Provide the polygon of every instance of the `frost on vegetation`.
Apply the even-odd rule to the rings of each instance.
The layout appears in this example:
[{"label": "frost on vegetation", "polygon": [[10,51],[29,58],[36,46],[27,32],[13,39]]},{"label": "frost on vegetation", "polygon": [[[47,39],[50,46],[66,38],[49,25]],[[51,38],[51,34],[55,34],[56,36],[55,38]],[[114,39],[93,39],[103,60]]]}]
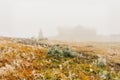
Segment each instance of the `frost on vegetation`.
[{"label": "frost on vegetation", "polygon": [[13,61],[12,64],[12,65],[16,67],[20,67],[20,65],[22,62],[22,60],[19,60],[17,59]]},{"label": "frost on vegetation", "polygon": [[106,58],[103,57],[99,55],[99,57],[97,61],[97,66],[100,67],[105,67],[107,64]]},{"label": "frost on vegetation", "polygon": [[69,48],[68,47],[64,47],[57,45],[52,46],[46,53],[48,56],[51,56],[59,58],[66,57],[76,57],[77,55],[77,53],[73,51]]},{"label": "frost on vegetation", "polygon": [[[1,52],[3,52],[4,53],[0,54],[0,63],[2,63],[0,69],[0,79],[7,80],[7,79],[10,80],[120,80],[119,73],[117,72],[115,72],[115,67],[112,67],[108,65],[108,62],[104,57],[100,56],[96,58],[90,55],[87,55],[87,53],[82,53],[78,55],[79,51],[78,53],[74,50],[68,47],[58,45],[52,46],[46,51],[47,50],[45,47],[45,50],[41,48],[39,48],[35,46],[27,46],[19,44],[9,45],[7,43],[7,45],[0,48]],[[3,75],[3,74],[8,74],[4,76]],[[93,61],[92,59],[93,57]],[[17,47],[14,47],[15,46]],[[9,53],[6,53],[7,52]]]},{"label": "frost on vegetation", "polygon": [[9,72],[13,72],[14,71],[14,67],[12,65],[6,64],[5,65],[5,66],[0,68],[0,75],[5,75]]}]

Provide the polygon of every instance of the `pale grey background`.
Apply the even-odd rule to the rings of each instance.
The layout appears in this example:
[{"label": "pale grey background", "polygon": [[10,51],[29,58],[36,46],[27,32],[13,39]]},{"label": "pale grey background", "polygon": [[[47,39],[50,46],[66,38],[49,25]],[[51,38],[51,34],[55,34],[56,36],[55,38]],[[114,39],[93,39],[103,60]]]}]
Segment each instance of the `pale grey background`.
[{"label": "pale grey background", "polygon": [[37,36],[38,33],[41,28],[45,37],[58,35],[57,34],[57,27],[74,27],[80,25],[81,25],[88,28],[96,28],[97,30],[97,34],[104,35],[116,34],[120,34],[120,0],[0,0],[0,36],[4,36],[21,37],[28,37]]}]

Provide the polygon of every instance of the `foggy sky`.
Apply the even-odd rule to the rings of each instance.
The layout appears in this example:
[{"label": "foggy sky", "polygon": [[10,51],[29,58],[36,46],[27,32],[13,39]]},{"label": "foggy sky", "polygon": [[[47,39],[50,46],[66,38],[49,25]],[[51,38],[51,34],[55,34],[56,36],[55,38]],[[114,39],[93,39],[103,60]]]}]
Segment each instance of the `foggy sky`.
[{"label": "foggy sky", "polygon": [[120,18],[120,0],[0,0],[0,36],[4,36],[23,37],[28,37],[37,36],[38,33],[41,28],[43,31],[44,36],[48,37],[49,36],[53,36],[57,35],[57,27],[74,27],[78,25],[82,25],[82,26],[90,28],[90,27],[95,28],[97,29],[97,33],[99,34],[106,35],[115,34],[119,34],[120,32],[120,22],[119,24]]}]

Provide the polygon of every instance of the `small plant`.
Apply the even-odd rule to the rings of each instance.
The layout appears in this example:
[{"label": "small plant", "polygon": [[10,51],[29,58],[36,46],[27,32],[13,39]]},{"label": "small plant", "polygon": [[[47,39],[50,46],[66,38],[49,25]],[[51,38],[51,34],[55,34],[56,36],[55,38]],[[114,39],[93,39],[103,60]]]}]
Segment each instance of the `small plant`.
[{"label": "small plant", "polygon": [[76,57],[77,55],[77,53],[72,51],[70,48],[66,47],[62,47],[58,45],[55,45],[53,46],[48,50],[46,54],[49,56],[52,56],[57,58],[68,57]]},{"label": "small plant", "polygon": [[61,49],[60,48],[56,46],[52,46],[47,52],[46,54],[49,56],[53,56],[57,58],[58,57],[63,57],[63,53]]},{"label": "small plant", "polygon": [[99,57],[97,62],[97,66],[102,68],[106,66],[107,62],[106,64],[106,59],[101,57]]},{"label": "small plant", "polygon": [[72,51],[70,48],[65,48],[63,49],[64,57],[76,57],[77,55],[77,53]]}]

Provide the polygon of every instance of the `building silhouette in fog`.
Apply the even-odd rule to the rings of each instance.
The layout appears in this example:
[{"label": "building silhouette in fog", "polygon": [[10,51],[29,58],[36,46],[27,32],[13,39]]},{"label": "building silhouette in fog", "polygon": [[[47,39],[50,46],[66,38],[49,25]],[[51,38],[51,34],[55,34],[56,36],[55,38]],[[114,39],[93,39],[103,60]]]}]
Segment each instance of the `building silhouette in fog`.
[{"label": "building silhouette in fog", "polygon": [[55,39],[64,40],[77,41],[92,41],[97,39],[96,32],[96,30],[95,29],[91,29],[80,27],[82,26],[78,26],[74,28],[59,28],[58,31],[59,34],[55,37]]},{"label": "building silhouette in fog", "polygon": [[58,35],[52,38],[53,39],[60,40],[75,41],[83,41],[81,42],[88,41],[96,41],[100,42],[102,41],[105,42],[103,41],[107,42],[111,42],[109,41],[115,42],[119,42],[120,40],[120,34],[116,35],[107,36],[103,35],[97,35],[97,33],[95,29],[90,28],[86,28],[79,26],[72,28],[65,28],[67,27],[62,28],[58,28]]}]

